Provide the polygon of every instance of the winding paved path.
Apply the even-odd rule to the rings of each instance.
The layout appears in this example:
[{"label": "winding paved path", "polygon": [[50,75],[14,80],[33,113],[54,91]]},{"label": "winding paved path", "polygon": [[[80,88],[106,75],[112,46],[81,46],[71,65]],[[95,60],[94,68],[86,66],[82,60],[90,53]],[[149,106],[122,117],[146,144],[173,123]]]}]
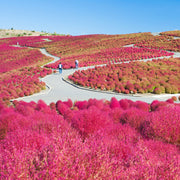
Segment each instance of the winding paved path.
[{"label": "winding paved path", "polygon": [[[20,98],[16,99],[18,100],[22,100],[27,102],[34,101],[36,102],[41,99],[48,104],[52,102],[56,102],[59,100],[65,101],[69,99],[73,101],[80,100],[87,100],[91,98],[101,99],[105,99],[109,100],[113,97],[117,98],[118,100],[128,98],[126,99],[130,99],[134,101],[141,100],[139,101],[144,101],[148,103],[150,103],[154,100],[166,100],[172,96],[174,96],[173,94],[153,95],[153,94],[146,96],[148,95],[127,95],[123,94],[111,93],[99,91],[90,90],[83,88],[78,87],[65,81],[66,77],[76,71],[76,69],[71,69],[69,70],[63,70],[63,74],[55,73],[47,76],[41,79],[42,81],[46,83],[47,87],[47,89],[38,93],[33,95]],[[47,56],[53,57],[55,59],[51,63],[56,61],[60,59],[59,58],[55,56],[49,54],[45,49],[41,49],[40,51]],[[180,53],[175,53],[174,57],[180,57]],[[91,67],[87,67],[79,68],[79,70],[83,69],[92,68],[93,66]],[[180,94],[176,94],[176,96],[179,96]]]}]

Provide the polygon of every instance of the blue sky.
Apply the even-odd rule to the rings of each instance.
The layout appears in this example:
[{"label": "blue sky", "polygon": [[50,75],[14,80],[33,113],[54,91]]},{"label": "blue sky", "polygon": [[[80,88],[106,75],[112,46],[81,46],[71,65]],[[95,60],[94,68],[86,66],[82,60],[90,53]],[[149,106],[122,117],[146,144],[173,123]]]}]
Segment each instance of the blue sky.
[{"label": "blue sky", "polygon": [[178,29],[180,31],[180,0],[0,0],[0,29],[10,29],[10,28],[26,30],[45,31],[45,32],[76,35],[91,34],[123,34],[141,32],[159,32]]}]

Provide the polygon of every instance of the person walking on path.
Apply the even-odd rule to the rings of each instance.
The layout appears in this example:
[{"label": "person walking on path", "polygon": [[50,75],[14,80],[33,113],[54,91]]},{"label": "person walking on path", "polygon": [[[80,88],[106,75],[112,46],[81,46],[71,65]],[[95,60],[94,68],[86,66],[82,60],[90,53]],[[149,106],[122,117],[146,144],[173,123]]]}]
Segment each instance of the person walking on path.
[{"label": "person walking on path", "polygon": [[78,63],[79,63],[77,59],[75,61],[75,66],[77,70],[78,68]]},{"label": "person walking on path", "polygon": [[62,65],[60,61],[58,68],[59,66],[59,73],[62,74]]}]

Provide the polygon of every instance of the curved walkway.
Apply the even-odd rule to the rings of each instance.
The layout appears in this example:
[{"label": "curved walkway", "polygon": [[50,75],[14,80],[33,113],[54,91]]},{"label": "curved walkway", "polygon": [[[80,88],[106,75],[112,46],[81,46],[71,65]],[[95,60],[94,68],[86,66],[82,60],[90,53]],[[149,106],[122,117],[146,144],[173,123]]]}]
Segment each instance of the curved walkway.
[{"label": "curved walkway", "polygon": [[[27,102],[34,101],[36,102],[41,99],[42,100],[46,103],[49,104],[52,102],[56,102],[59,100],[65,101],[69,99],[73,101],[80,100],[87,100],[91,98],[101,99],[105,99],[109,100],[113,97],[117,98],[118,100],[123,99],[129,99],[135,101],[139,100],[145,102],[150,103],[154,100],[166,100],[175,95],[173,94],[168,94],[156,95],[152,94],[146,95],[140,94],[134,95],[130,95],[114,93],[103,91],[96,91],[91,89],[83,88],[82,86],[82,88],[70,83],[70,82],[66,80],[68,75],[72,74],[77,70],[75,69],[71,69],[67,70],[63,70],[63,74],[55,73],[47,76],[41,79],[42,81],[46,83],[47,87],[47,89],[36,94],[16,99],[17,100],[22,100]],[[53,59],[55,60],[49,63],[52,63],[61,59],[48,53],[45,49],[41,49],[40,51],[47,56],[55,58]],[[92,68],[95,66],[90,66],[92,67],[87,67],[79,68],[79,70],[90,68]],[[174,57],[180,57],[180,53],[175,53]],[[180,94],[176,94],[176,96],[179,96]]]}]

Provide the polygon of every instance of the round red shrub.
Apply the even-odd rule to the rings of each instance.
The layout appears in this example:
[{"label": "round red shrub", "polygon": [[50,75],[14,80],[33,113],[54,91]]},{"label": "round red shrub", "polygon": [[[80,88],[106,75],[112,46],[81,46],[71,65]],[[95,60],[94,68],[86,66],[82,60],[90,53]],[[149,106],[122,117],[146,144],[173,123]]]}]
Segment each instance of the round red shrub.
[{"label": "round red shrub", "polygon": [[168,102],[161,101],[155,100],[150,104],[150,108],[152,112],[153,111],[159,110],[166,106],[167,106]]},{"label": "round red shrub", "polygon": [[69,100],[62,102],[65,104],[70,108],[72,108],[73,104],[72,100],[71,99],[67,99]]},{"label": "round red shrub", "polygon": [[161,89],[158,87],[156,87],[153,92],[156,94],[161,94]]},{"label": "round red shrub", "polygon": [[75,113],[73,118],[72,119],[72,123],[73,127],[74,127],[79,131],[83,138],[84,138],[97,131],[106,127],[113,122],[111,120],[110,118],[106,112],[99,110],[97,107],[93,106],[92,106],[87,109],[85,109]]},{"label": "round red shrub", "polygon": [[147,115],[147,112],[145,112],[139,109],[135,108],[130,108],[124,112],[121,116],[120,118],[120,122],[124,124],[124,123],[128,123],[130,126],[134,127],[134,128],[139,130],[142,124],[142,122],[143,124]]},{"label": "round red shrub", "polygon": [[180,106],[178,106],[174,104],[169,104],[168,106],[163,108],[158,111],[152,112],[147,116],[147,119],[142,126],[142,133],[145,137],[159,139],[166,142],[176,144],[180,144]]},{"label": "round red shrub", "polygon": [[83,109],[87,109],[88,105],[88,103],[85,99],[85,101],[76,101],[74,105],[74,106],[79,107],[77,108],[82,110]]},{"label": "round red shrub", "polygon": [[51,102],[50,105],[49,105],[52,110],[56,110],[56,104],[53,102]]},{"label": "round red shrub", "polygon": [[104,101],[102,100],[93,99],[89,99],[88,101],[88,105],[87,108],[89,108],[91,106],[95,106],[99,109],[103,109],[104,107]]},{"label": "round red shrub", "polygon": [[177,97],[176,96],[172,96],[171,98],[173,101],[177,101]]},{"label": "round red shrub", "polygon": [[144,111],[149,112],[150,108],[150,105],[148,103],[141,101],[137,101],[135,102],[134,102],[133,106],[136,107],[136,108]]},{"label": "round red shrub", "polygon": [[60,114],[64,116],[66,113],[66,111],[70,110],[69,109],[68,105],[67,105],[60,100],[56,102],[56,108],[59,113]]},{"label": "round red shrub", "polygon": [[124,111],[122,108],[117,108],[119,107],[115,108],[114,108],[110,110],[109,114],[112,119],[113,122],[115,123],[119,123],[120,122],[120,118]]},{"label": "round red shrub", "polygon": [[128,99],[121,99],[119,102],[121,108],[125,110],[127,110],[130,106]]},{"label": "round red shrub", "polygon": [[174,103],[173,99],[171,98],[169,99],[167,99],[166,102],[170,103]]},{"label": "round red shrub", "polygon": [[113,108],[117,108],[120,107],[120,104],[118,100],[114,97],[112,97],[110,102],[110,106],[113,110]]}]

